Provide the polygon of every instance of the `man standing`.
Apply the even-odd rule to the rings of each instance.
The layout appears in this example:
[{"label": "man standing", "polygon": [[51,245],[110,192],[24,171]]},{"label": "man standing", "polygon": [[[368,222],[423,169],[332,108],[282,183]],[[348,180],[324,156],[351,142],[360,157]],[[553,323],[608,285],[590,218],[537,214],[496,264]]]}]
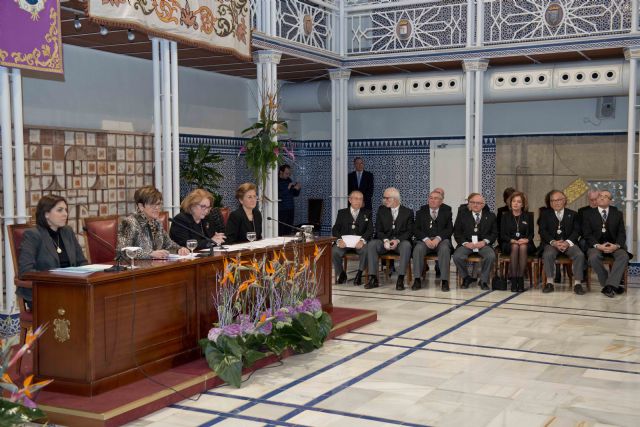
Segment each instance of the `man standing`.
[{"label": "man standing", "polygon": [[543,285],[542,293],[549,293],[554,291],[553,278],[555,271],[555,259],[561,254],[567,255],[572,261],[572,267],[574,279],[574,292],[582,296],[585,292],[581,284],[584,276],[584,254],[576,244],[580,233],[580,226],[577,220],[577,212],[565,208],[567,199],[564,193],[558,190],[553,190],[550,195],[550,203],[551,209],[547,209],[541,212],[539,222],[539,231],[541,242],[544,246],[542,257],[547,283]]},{"label": "man standing", "polygon": [[421,288],[421,277],[424,264],[424,257],[427,255],[437,253],[439,266],[444,273],[444,279],[441,280],[441,287],[442,291],[449,291],[449,270],[451,251],[451,244],[450,239],[453,231],[452,214],[451,209],[443,209],[443,196],[435,190],[430,193],[427,206],[421,208],[417,213],[414,228],[414,233],[416,240],[416,244],[413,250],[413,262],[414,282],[411,289],[416,290]]},{"label": "man standing", "polygon": [[[332,229],[332,236],[338,239],[332,249],[332,257],[334,272],[338,284],[346,283],[347,277],[343,267],[343,257],[349,251],[355,251],[359,257],[359,265],[358,270],[354,279],[354,285],[359,286],[362,281],[362,272],[366,265],[366,248],[367,242],[373,237],[373,223],[370,211],[363,208],[363,194],[359,191],[354,191],[349,194],[349,199],[350,207],[338,211],[336,222]],[[360,236],[360,238],[353,248],[348,248],[341,236],[352,235]]]},{"label": "man standing", "polygon": [[355,171],[348,173],[348,193],[351,194],[351,192],[356,190],[362,192],[364,199],[364,208],[372,211],[372,200],[374,188],[374,178],[372,173],[364,170],[364,161],[362,157],[355,157],[354,162]]},{"label": "man standing", "polygon": [[278,192],[279,201],[278,208],[278,215],[281,222],[278,226],[278,235],[281,236],[289,234],[294,230],[289,227],[281,223],[293,225],[295,216],[295,208],[294,197],[297,197],[300,193],[301,187],[300,183],[296,182],[294,183],[291,178],[291,169],[288,164],[284,164],[279,167]]},{"label": "man standing", "polygon": [[391,252],[400,254],[400,264],[397,268],[398,276],[396,286],[396,290],[404,290],[404,277],[411,255],[412,248],[411,241],[413,233],[414,218],[412,210],[402,205],[399,192],[396,188],[391,187],[384,190],[383,205],[378,208],[376,219],[376,239],[371,241],[368,245],[367,253],[369,277],[369,282],[365,285],[365,289],[375,288],[379,286],[377,275],[379,255]]},{"label": "man standing", "polygon": [[[629,259],[626,249],[626,235],[623,214],[616,207],[610,206],[611,196],[610,191],[600,191],[597,201],[597,208],[588,210],[584,213],[583,224],[584,230],[583,234],[588,247],[588,255],[589,263],[596,272],[600,284],[603,288],[601,292],[608,297],[612,298],[617,294],[622,294],[625,288],[620,283]],[[605,255],[612,256],[614,260],[610,275],[604,266],[602,260]]]},{"label": "man standing", "polygon": [[468,198],[468,209],[459,211],[454,227],[454,236],[458,245],[453,255],[453,259],[459,274],[463,279],[461,287],[466,290],[474,279],[469,275],[467,267],[467,259],[469,255],[475,252],[482,258],[480,278],[480,289],[489,290],[488,281],[496,259],[495,253],[492,246],[498,236],[496,218],[492,212],[483,210],[485,203],[483,196],[477,193],[471,193]]}]

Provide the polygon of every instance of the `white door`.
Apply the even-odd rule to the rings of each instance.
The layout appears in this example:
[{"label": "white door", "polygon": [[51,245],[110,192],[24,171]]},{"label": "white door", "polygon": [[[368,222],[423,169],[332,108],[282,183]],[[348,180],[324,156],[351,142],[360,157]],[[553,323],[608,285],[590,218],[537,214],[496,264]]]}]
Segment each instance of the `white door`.
[{"label": "white door", "polygon": [[454,223],[457,215],[458,206],[465,201],[466,196],[465,191],[465,149],[464,140],[448,140],[444,141],[432,141],[430,148],[430,186],[431,190],[435,188],[440,187],[445,190],[445,203],[452,207]]}]

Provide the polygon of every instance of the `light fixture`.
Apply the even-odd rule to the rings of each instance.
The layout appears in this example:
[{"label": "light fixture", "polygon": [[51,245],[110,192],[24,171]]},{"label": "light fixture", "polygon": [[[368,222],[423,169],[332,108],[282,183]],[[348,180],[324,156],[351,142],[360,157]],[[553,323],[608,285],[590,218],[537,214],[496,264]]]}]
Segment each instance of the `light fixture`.
[{"label": "light fixture", "polygon": [[100,28],[99,32],[102,36],[106,36],[108,33],[108,29],[104,26],[101,25]]},{"label": "light fixture", "polygon": [[134,41],[135,39],[135,32],[134,34],[133,30],[129,29],[127,32],[127,37],[129,41]]},{"label": "light fixture", "polygon": [[78,15],[75,15],[74,24],[73,23],[75,30],[80,30],[82,26],[82,24]]}]

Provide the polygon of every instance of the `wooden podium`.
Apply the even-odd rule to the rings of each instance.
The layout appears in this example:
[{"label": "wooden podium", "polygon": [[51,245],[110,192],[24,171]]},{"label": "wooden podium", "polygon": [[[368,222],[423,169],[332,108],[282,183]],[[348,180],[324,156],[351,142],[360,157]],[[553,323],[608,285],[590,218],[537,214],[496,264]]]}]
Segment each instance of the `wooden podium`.
[{"label": "wooden podium", "polygon": [[[47,272],[29,273],[23,279],[33,281],[34,299],[34,325],[49,324],[49,329],[37,342],[34,355],[34,374],[39,379],[53,379],[47,390],[88,396],[92,396],[178,365],[201,357],[198,340],[206,336],[216,319],[212,296],[215,290],[217,273],[221,271],[224,256],[237,256],[236,251],[224,255],[180,261],[139,261],[137,270],[114,273],[101,272],[83,276]],[[285,252],[301,251],[307,256],[313,256],[314,244],[325,251],[317,264],[319,283],[319,297],[325,310],[331,310],[331,238],[321,238],[314,242],[285,245]],[[242,252],[241,259],[269,257],[279,246]]]}]

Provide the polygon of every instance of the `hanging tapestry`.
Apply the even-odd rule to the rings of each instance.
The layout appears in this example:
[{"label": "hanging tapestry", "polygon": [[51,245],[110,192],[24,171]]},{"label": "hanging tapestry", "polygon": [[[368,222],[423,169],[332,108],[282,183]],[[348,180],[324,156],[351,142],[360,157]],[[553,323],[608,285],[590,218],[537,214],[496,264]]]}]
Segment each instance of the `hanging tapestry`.
[{"label": "hanging tapestry", "polygon": [[60,9],[59,0],[0,0],[0,66],[35,70],[63,74],[63,69],[61,32],[60,29]]},{"label": "hanging tapestry", "polygon": [[250,19],[249,0],[88,0],[88,14],[95,23],[119,27],[135,29],[148,34],[182,43],[215,51],[230,53],[244,60],[251,60],[250,43]]}]

